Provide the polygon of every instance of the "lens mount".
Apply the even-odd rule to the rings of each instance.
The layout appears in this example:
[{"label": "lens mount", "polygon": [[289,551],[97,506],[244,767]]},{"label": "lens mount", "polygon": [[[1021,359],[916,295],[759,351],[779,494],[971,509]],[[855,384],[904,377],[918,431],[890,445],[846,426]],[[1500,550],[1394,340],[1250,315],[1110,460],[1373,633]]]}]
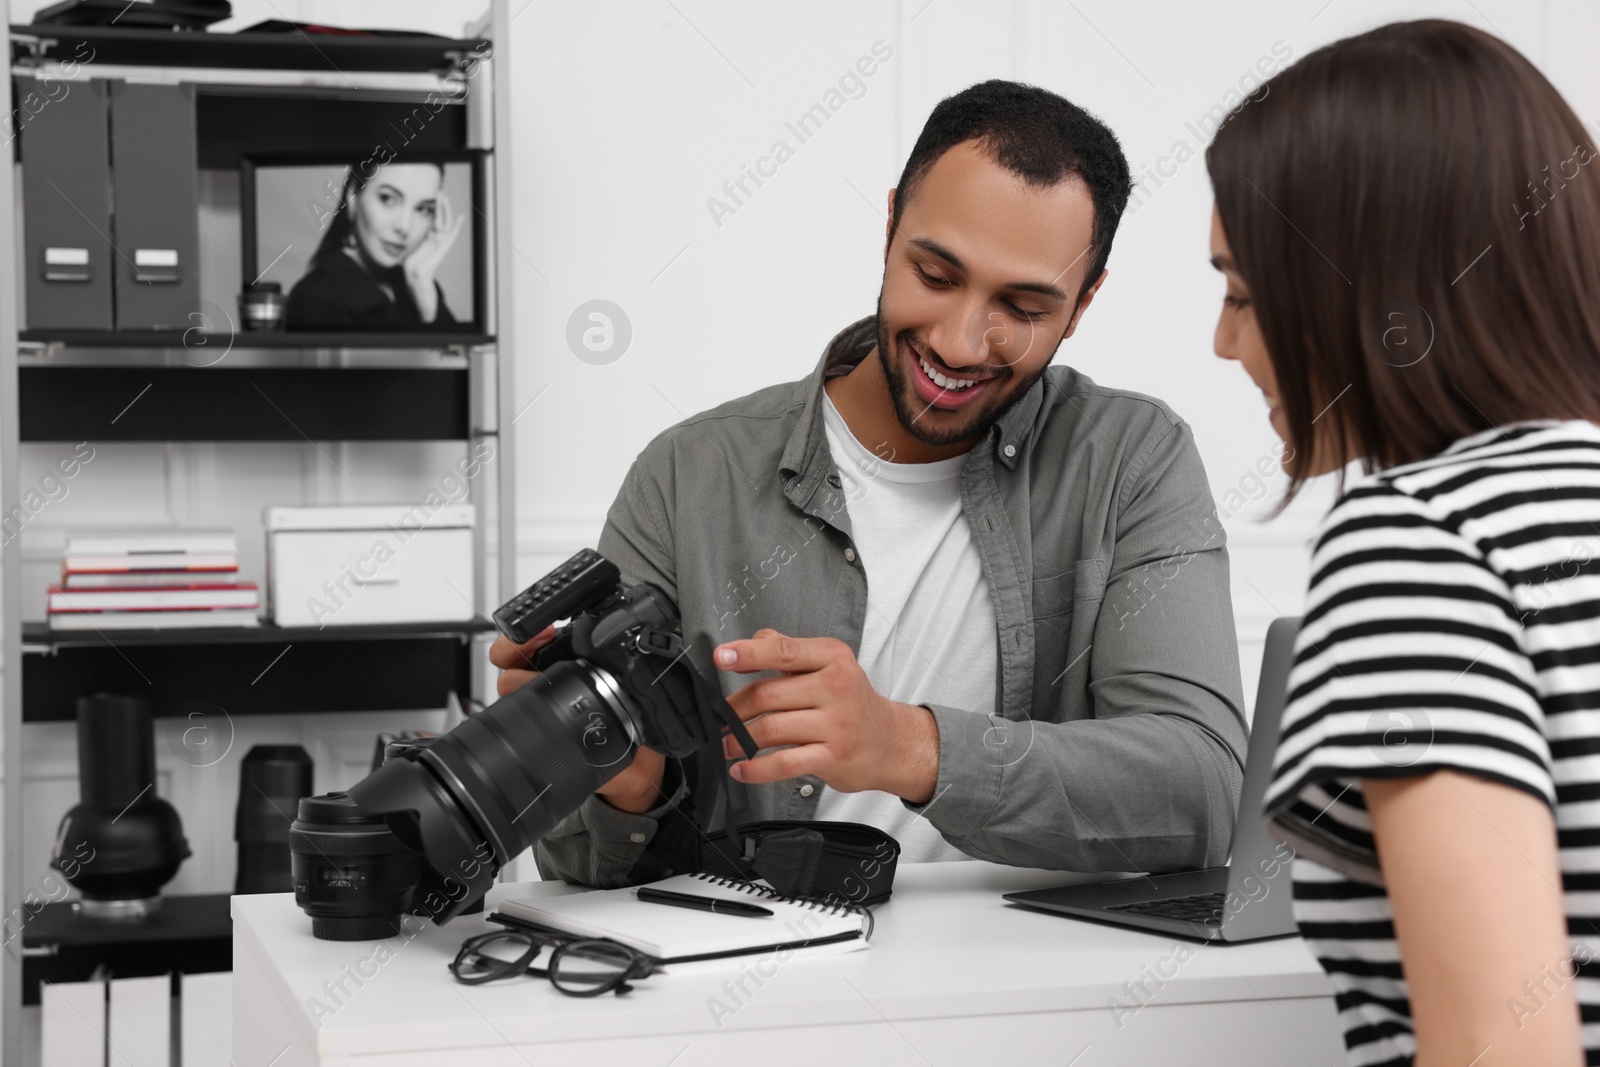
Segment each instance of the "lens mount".
[{"label": "lens mount", "polygon": [[578,660],[590,673],[595,687],[612,705],[623,725],[631,747],[640,744],[640,732],[636,717],[638,712],[633,703],[626,695],[615,677],[603,667],[585,660]]}]

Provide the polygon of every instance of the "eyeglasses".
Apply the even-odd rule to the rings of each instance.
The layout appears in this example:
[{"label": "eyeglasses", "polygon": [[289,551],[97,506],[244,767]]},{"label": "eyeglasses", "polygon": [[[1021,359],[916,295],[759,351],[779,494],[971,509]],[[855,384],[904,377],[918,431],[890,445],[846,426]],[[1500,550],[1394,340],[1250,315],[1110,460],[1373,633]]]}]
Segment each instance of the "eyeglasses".
[{"label": "eyeglasses", "polygon": [[[535,931],[518,929],[489,932],[465,940],[449,969],[456,979],[465,984],[479,984],[526,974],[549,978],[556,989],[567,996],[592,997],[614,992],[620,995],[633,989],[631,983],[649,975],[658,964],[657,960],[619,942],[597,939],[571,939]],[[546,967],[532,966],[544,946],[554,946]]]}]

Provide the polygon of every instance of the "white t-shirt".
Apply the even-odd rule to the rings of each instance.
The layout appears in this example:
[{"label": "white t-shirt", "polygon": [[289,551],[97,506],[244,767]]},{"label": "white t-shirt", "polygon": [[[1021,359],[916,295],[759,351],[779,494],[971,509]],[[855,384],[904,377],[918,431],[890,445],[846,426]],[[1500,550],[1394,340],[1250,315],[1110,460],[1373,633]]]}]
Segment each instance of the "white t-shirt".
[{"label": "white t-shirt", "polygon": [[[960,473],[967,456],[916,464],[885,462],[857,440],[825,391],[824,421],[828,444],[842,481],[856,549],[867,573],[868,603],[858,660],[876,691],[892,701],[912,704],[937,703],[988,714],[994,710],[997,669],[997,629],[990,591],[960,500]],[[879,790],[845,794],[824,786],[815,818],[863,823],[883,829],[901,843],[901,863],[969,858],[944,839],[926,818],[906,810],[899,797]]]}]

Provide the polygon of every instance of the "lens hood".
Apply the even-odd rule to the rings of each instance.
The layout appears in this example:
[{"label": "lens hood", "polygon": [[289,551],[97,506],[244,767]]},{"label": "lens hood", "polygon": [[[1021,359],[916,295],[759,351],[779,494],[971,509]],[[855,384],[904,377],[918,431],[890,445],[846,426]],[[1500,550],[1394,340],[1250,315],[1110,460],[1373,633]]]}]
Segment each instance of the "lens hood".
[{"label": "lens hood", "polygon": [[481,897],[493,883],[496,872],[505,859],[496,860],[492,846],[449,794],[432,769],[416,756],[427,749],[417,749],[401,758],[390,760],[347,792],[365,810],[381,815],[397,838],[427,858],[429,871],[418,891],[414,910],[443,925]]}]

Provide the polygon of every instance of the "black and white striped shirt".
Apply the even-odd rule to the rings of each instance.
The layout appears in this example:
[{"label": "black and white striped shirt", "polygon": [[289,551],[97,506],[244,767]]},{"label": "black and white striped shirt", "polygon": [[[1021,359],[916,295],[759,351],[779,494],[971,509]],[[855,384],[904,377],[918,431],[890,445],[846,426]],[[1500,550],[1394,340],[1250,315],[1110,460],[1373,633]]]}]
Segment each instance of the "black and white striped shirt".
[{"label": "black and white striped shirt", "polygon": [[[1323,522],[1314,550],[1308,607],[1297,646],[1267,808],[1276,829],[1295,846],[1295,911],[1301,930],[1333,981],[1351,1064],[1411,1064],[1415,1049],[1408,995],[1360,781],[1454,769],[1519,788],[1547,802],[1555,812],[1572,955],[1552,972],[1577,984],[1588,1064],[1600,1064],[1600,840],[1600,428],[1586,422],[1519,423],[1465,438],[1436,456],[1353,482]],[[1529,1015],[1542,1003],[1526,991],[1519,999]]]}]

